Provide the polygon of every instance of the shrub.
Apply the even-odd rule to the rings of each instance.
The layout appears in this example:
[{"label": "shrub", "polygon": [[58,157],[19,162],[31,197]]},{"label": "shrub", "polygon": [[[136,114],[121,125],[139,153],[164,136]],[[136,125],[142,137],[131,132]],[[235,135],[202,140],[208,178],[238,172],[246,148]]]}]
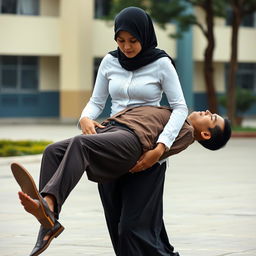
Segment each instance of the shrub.
[{"label": "shrub", "polygon": [[40,141],[20,140],[16,141],[10,140],[0,140],[0,157],[15,156],[32,155],[36,154],[40,154],[44,151],[45,147],[51,143],[53,142],[51,141]]},{"label": "shrub", "polygon": [[[252,105],[256,103],[256,97],[252,92],[252,91],[238,87],[236,91],[236,113],[237,115],[241,115],[252,107]],[[219,97],[219,104],[226,108],[227,106],[227,95],[223,95]]]}]

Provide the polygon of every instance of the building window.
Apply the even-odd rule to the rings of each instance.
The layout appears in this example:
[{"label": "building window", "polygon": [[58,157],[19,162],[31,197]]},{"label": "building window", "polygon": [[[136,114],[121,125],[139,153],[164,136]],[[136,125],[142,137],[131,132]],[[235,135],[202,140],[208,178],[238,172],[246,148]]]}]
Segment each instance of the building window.
[{"label": "building window", "polygon": [[28,15],[39,15],[39,0],[0,0],[0,13],[5,14],[9,14]]},{"label": "building window", "polygon": [[38,57],[26,56],[0,56],[0,92],[6,93],[27,92],[33,92],[38,90],[39,76],[39,70]]},{"label": "building window", "polygon": [[[237,74],[236,79],[237,86],[241,87],[241,88],[250,90],[256,93],[256,64],[254,63],[239,63],[238,66]],[[229,64],[227,64],[226,67],[226,79],[228,76]]]},{"label": "building window", "polygon": [[253,13],[252,13],[248,15],[245,16],[243,20],[241,25],[247,27],[256,27],[256,12],[255,12]]},{"label": "building window", "polygon": [[241,63],[238,65],[237,78],[237,85],[241,87],[242,88],[251,90],[254,92],[256,92],[256,64],[254,63]]},{"label": "building window", "polygon": [[[256,27],[256,12],[252,13],[251,13],[245,16],[244,17],[241,23],[241,26],[246,27]],[[231,24],[232,26],[232,10],[230,9],[229,8],[227,12],[226,25],[230,26]]]},{"label": "building window", "polygon": [[95,18],[101,18],[106,16],[109,15],[111,4],[111,0],[96,0],[94,1],[95,5]]}]

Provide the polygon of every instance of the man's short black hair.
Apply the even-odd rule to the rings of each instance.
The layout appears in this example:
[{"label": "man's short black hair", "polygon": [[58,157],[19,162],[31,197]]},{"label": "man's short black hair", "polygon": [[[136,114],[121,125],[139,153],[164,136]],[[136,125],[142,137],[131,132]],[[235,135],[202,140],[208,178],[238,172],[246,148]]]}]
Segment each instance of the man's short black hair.
[{"label": "man's short black hair", "polygon": [[213,128],[209,128],[209,130],[211,133],[211,138],[207,140],[202,140],[198,141],[202,146],[208,149],[213,150],[217,150],[221,148],[226,145],[231,136],[231,127],[230,123],[228,119],[224,118],[224,130],[222,131],[220,127],[220,126],[217,125]]}]

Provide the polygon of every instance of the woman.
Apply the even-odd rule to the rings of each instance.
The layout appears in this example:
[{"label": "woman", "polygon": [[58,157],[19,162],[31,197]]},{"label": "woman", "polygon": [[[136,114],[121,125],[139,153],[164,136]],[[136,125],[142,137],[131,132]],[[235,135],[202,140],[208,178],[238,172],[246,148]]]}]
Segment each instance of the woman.
[{"label": "woman", "polygon": [[166,94],[169,104],[173,111],[169,121],[159,137],[157,147],[145,153],[132,170],[140,171],[151,165],[146,171],[134,174],[128,174],[117,180],[106,184],[99,184],[99,190],[103,205],[110,235],[116,255],[121,256],[142,256],[179,255],[173,252],[173,248],[169,243],[162,217],[162,200],[166,162],[157,163],[157,157],[159,149],[170,147],[178,134],[187,115],[187,109],[179,80],[171,59],[165,52],[156,48],[157,42],[151,18],[141,9],[134,7],[130,7],[123,10],[115,17],[115,39],[118,46],[117,50],[111,52],[105,56],[100,65],[92,97],[84,109],[80,119],[80,124],[84,134],[91,134],[96,133],[95,128],[100,125],[94,121],[102,111],[109,94],[112,100],[112,115],[129,106],[151,105],[159,106],[163,91]]},{"label": "woman", "polygon": [[[43,252],[48,246],[53,238],[59,235],[65,229],[57,220],[62,205],[83,174],[84,169],[90,179],[99,182],[99,189],[110,234],[116,255],[123,256],[177,255],[169,243],[162,218],[162,202],[164,178],[166,166],[166,161],[158,162],[165,150],[170,148],[178,134],[187,116],[187,109],[179,80],[171,59],[165,52],[156,48],[157,42],[152,22],[149,16],[141,9],[134,7],[129,7],[120,12],[115,19],[115,39],[119,49],[106,55],[100,65],[92,97],[83,110],[79,123],[84,134],[91,136],[79,136],[51,145],[44,153],[41,166],[39,193],[33,188],[34,194],[26,195],[26,191],[30,190],[27,184],[35,187],[29,174],[17,164],[12,164],[12,170],[23,191],[19,193],[21,201],[27,211],[37,217],[41,224],[36,245],[30,255],[36,256]],[[159,106],[163,91],[166,95],[173,113],[159,136],[154,148],[147,151],[141,156],[141,146],[136,137],[127,127],[104,126],[94,121],[102,111],[109,94],[112,100],[112,116],[128,107],[143,106]],[[127,172],[130,168],[131,172],[112,182],[103,183],[104,179],[111,180],[111,169],[120,174]],[[112,144],[112,140],[118,139],[118,143]]]}]

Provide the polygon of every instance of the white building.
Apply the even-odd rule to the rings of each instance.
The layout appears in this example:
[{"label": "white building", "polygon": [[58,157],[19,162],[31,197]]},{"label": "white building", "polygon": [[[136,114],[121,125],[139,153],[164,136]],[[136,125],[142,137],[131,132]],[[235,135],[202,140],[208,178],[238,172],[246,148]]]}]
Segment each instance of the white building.
[{"label": "white building", "polygon": [[[0,0],[0,118],[35,117],[53,117],[65,120],[78,118],[92,91],[95,71],[100,60],[105,54],[116,47],[113,37],[113,23],[94,18],[104,12],[100,7],[95,8],[95,0]],[[171,31],[175,31],[175,26],[170,24],[166,32],[156,26],[156,31],[160,48],[166,50],[176,61],[183,59],[192,65],[184,66],[184,74],[180,73],[183,89],[190,109],[201,109],[207,107],[205,101],[205,89],[202,71],[203,67],[203,53],[207,41],[197,27],[193,27],[181,41],[176,41],[168,36]],[[256,53],[255,46],[256,40],[255,15],[249,22],[250,27],[241,27],[239,37],[239,61],[240,65],[238,80],[241,86],[247,87],[256,92]],[[216,48],[214,57],[215,67],[215,79],[218,93],[225,92],[225,83],[226,65],[229,61],[230,55],[230,44],[231,30],[223,19],[217,19],[215,28],[216,40]],[[203,18],[203,14],[199,10],[194,10],[198,17]],[[256,114],[255,106],[248,114]]]}]

